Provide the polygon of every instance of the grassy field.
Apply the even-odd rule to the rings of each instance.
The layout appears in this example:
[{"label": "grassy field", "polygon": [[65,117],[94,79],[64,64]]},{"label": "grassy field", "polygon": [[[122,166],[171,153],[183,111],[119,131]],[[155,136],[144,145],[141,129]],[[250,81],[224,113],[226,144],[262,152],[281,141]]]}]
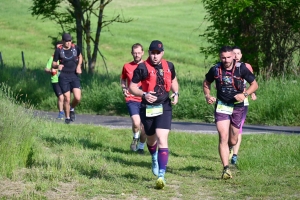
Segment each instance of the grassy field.
[{"label": "grassy field", "polygon": [[[140,156],[129,150],[132,132],[128,129],[110,129],[98,126],[84,125],[74,125],[68,126],[32,116],[32,109],[55,110],[56,99],[51,88],[50,79],[43,71],[49,57],[53,52],[50,36],[57,36],[58,26],[47,20],[37,20],[31,16],[28,10],[32,0],[0,0],[0,48],[5,66],[0,68],[1,72],[0,111],[0,199],[168,199],[299,199],[300,135],[268,134],[244,135],[237,166],[230,166],[233,172],[233,179],[228,181],[220,180],[222,168],[217,149],[219,137],[215,134],[194,134],[171,131],[169,140],[170,154],[166,177],[167,187],[161,191],[154,189],[155,178],[152,174],[150,156],[147,150],[145,156]],[[200,2],[192,0],[182,1],[176,0],[132,1],[114,0],[104,12],[110,18],[119,13],[135,20],[128,24],[114,24],[102,32],[100,48],[108,64],[109,76],[100,60],[97,67],[98,73],[92,76],[83,74],[81,78],[83,90],[83,99],[76,111],[83,113],[119,115],[128,115],[119,84],[119,77],[122,65],[131,59],[130,48],[133,43],[140,42],[147,48],[151,40],[158,39],[165,43],[166,58],[174,62],[177,70],[180,86],[180,102],[174,109],[174,118],[180,120],[212,122],[213,107],[205,104],[201,86],[204,75],[211,63],[204,60],[203,55],[199,54],[199,46],[206,43],[198,37],[206,27],[206,22],[202,20],[205,13]],[[247,123],[278,125],[299,125],[300,108],[299,77],[291,76],[265,80],[258,76],[260,87],[257,101],[251,103]],[[21,52],[24,51],[27,70],[22,72]]]},{"label": "grassy field", "polygon": [[146,148],[144,157],[129,150],[132,132],[128,129],[112,129],[90,125],[73,125],[69,126],[40,118],[33,117],[31,108],[26,111],[13,101],[11,94],[4,92],[0,92],[1,108],[0,156],[1,162],[0,169],[0,199],[7,199],[97,199],[214,199],[299,199],[300,195],[299,179],[300,153],[300,135],[272,134],[262,134],[244,135],[237,166],[230,166],[233,173],[233,179],[226,181],[220,179],[222,168],[217,150],[218,138],[217,134],[195,134],[171,131],[169,138],[169,147],[170,153],[166,176],[167,186],[163,191],[155,189],[155,178],[151,171],[151,158]]},{"label": "grassy field", "polygon": [[[161,40],[165,45],[165,54],[166,58],[172,60],[176,65],[180,73],[183,75],[195,70],[203,72],[204,65],[199,63],[203,63],[203,56],[199,54],[199,47],[202,42],[198,36],[206,27],[203,23],[204,12],[201,3],[191,0],[183,2],[178,0],[171,1],[167,0],[141,1],[138,3],[132,0],[125,1],[119,0],[114,0],[105,8],[105,14],[108,20],[119,13],[126,18],[130,18],[134,21],[125,24],[117,23],[111,25],[108,29],[104,29],[101,35],[100,48],[107,60],[109,73],[113,73],[120,74],[121,68],[125,62],[131,61],[130,49],[132,44],[138,42],[144,45],[146,51],[152,40],[157,39]],[[0,16],[2,20],[0,24],[1,32],[0,36],[1,50],[5,63],[21,66],[21,51],[24,51],[27,64],[29,68],[36,68],[40,69],[45,66],[48,58],[53,53],[50,36],[55,37],[59,33],[58,25],[48,20],[36,20],[30,15],[29,8],[31,4],[31,0],[15,1],[4,0],[0,2]],[[97,69],[99,73],[106,73],[100,58]],[[17,14],[11,15],[16,12]]]},{"label": "grassy field", "polygon": [[[146,50],[150,42],[155,39],[161,40],[165,45],[165,57],[172,61],[175,65],[180,87],[180,98],[179,103],[174,109],[174,118],[178,120],[184,120],[204,122],[212,122],[213,107],[205,103],[201,87],[205,72],[212,63],[204,60],[203,56],[199,52],[199,46],[207,43],[198,36],[207,28],[207,22],[203,20],[205,13],[201,3],[191,0],[182,2],[178,0],[171,1],[167,0],[144,1],[137,2],[132,0],[125,1],[115,0],[106,7],[105,14],[108,19],[120,13],[126,18],[133,18],[132,22],[125,24],[116,23],[103,30],[100,43],[100,48],[106,59],[109,74],[106,74],[106,70],[100,58],[98,58],[97,73],[92,76],[85,74],[81,75],[82,93],[82,100],[76,111],[82,113],[109,115],[128,115],[119,84],[119,78],[123,64],[131,60],[130,49],[131,45],[136,42],[142,43]],[[31,4],[31,0],[15,1],[1,0],[0,5],[1,28],[0,39],[0,49],[5,65],[1,69],[0,80],[10,86],[12,91],[19,95],[21,100],[30,102],[36,109],[56,111],[56,98],[52,91],[49,74],[44,74],[43,70],[49,57],[53,52],[50,36],[58,36],[57,25],[48,20],[36,19],[30,15],[29,8]],[[250,103],[250,110],[246,123],[256,124],[300,126],[300,105],[297,101],[300,97],[299,75],[295,74],[278,78],[271,78],[267,80],[258,75],[257,79],[259,84],[258,100]],[[22,70],[21,54],[23,50],[25,57],[26,71]]]}]

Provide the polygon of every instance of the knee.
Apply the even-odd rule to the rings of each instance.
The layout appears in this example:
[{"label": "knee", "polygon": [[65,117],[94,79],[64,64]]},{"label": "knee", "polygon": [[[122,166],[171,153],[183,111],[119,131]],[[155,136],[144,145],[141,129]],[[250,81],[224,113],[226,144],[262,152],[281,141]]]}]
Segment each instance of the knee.
[{"label": "knee", "polygon": [[70,103],[70,97],[65,96],[64,99],[65,104],[66,103]]},{"label": "knee", "polygon": [[64,101],[64,96],[62,95],[61,94],[58,98],[59,101],[62,102]]},{"label": "knee", "polygon": [[238,140],[237,138],[235,139],[236,138],[231,138],[229,142],[230,144],[230,146],[235,146],[237,144]]},{"label": "knee", "polygon": [[81,96],[74,96],[74,100],[79,103],[81,99]]}]

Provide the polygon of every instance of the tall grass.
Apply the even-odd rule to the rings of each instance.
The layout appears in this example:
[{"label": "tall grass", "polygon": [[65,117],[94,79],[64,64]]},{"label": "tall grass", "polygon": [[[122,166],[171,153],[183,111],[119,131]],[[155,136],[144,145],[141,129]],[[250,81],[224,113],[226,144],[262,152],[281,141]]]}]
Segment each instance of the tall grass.
[{"label": "tall grass", "polygon": [[[146,149],[145,155],[141,156],[130,150],[131,133],[130,129],[111,129],[98,126],[84,125],[66,125],[48,120],[33,118],[31,114],[21,109],[17,109],[31,126],[20,126],[22,130],[15,127],[22,134],[15,134],[14,138],[10,137],[11,132],[5,132],[1,138],[8,137],[11,143],[15,143],[20,145],[14,145],[9,150],[1,149],[0,155],[3,162],[0,192],[0,197],[6,199],[143,199],[260,199],[299,199],[299,175],[300,156],[299,135],[262,134],[244,135],[237,166],[230,166],[233,173],[233,179],[228,181],[220,180],[222,168],[217,149],[218,145],[218,136],[214,134],[194,134],[170,131],[169,140],[169,161],[166,174],[167,186],[162,192],[155,189],[155,179],[151,170],[151,157]],[[8,127],[21,116],[15,110],[18,106],[4,99],[5,105],[0,105],[11,108],[6,111],[6,116],[12,116],[13,120],[3,120],[3,127]],[[28,148],[21,148],[25,135],[31,136],[29,142],[24,146]],[[18,161],[18,165],[10,166],[9,160]],[[12,179],[3,179],[8,173]]]},{"label": "tall grass", "polygon": [[[300,104],[296,101],[300,98],[299,89],[300,78],[291,76],[283,78],[271,78],[267,80],[258,77],[259,88],[257,92],[257,101],[250,100],[249,112],[246,123],[251,124],[278,125],[300,126],[300,122],[298,119],[300,115]],[[128,113],[119,84],[119,75],[108,75],[94,74],[93,76],[86,74],[81,75],[82,91],[82,101],[76,110],[80,113],[87,113],[107,115],[127,115]],[[19,96],[15,95],[17,99],[29,101],[36,109],[56,111],[56,97],[53,92],[50,82],[50,76],[42,71],[29,69],[25,72],[19,69],[12,67],[7,67],[0,76],[1,80],[10,85],[12,91],[16,91]],[[174,108],[173,117],[178,120],[185,120],[203,122],[213,122],[213,105],[206,104],[202,90],[202,83],[204,76],[197,79],[181,77],[179,73],[178,78],[180,85],[180,94],[179,103]],[[10,73],[15,78],[10,78]],[[215,94],[214,88],[211,94]]]},{"label": "tall grass", "polygon": [[5,84],[1,84],[0,87],[1,91],[0,92],[0,150],[0,158],[1,162],[0,171],[0,176],[6,176],[11,177],[14,170],[21,167],[31,166],[32,153],[32,149],[34,148],[34,136],[37,130],[38,121],[33,118],[30,114],[33,110],[26,110],[22,107],[19,104],[15,98],[15,96],[9,87]]}]

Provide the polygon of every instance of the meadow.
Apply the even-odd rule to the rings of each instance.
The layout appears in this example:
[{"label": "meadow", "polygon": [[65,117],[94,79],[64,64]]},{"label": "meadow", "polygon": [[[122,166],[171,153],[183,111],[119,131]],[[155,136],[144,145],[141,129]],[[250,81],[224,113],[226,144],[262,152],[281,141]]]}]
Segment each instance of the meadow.
[{"label": "meadow", "polygon": [[[171,131],[169,140],[170,152],[169,164],[167,168],[167,187],[160,192],[154,188],[155,177],[151,174],[151,165],[149,152],[144,157],[130,151],[131,130],[127,129],[113,129],[89,125],[73,125],[69,126],[33,116],[33,109],[56,111],[56,99],[50,84],[50,78],[43,70],[53,50],[49,36],[58,36],[58,26],[49,20],[34,19],[28,10],[31,4],[31,0],[0,0],[0,50],[5,65],[1,66],[0,117],[0,199],[7,199],[299,199],[300,135],[270,134],[254,134],[244,135],[237,166],[231,166],[234,179],[227,181],[220,180],[222,168],[217,150],[218,136],[214,134],[194,134]],[[102,32],[100,48],[106,59],[108,68],[108,75],[100,57],[95,75],[81,74],[83,98],[76,112],[107,115],[128,115],[119,84],[119,78],[123,64],[131,60],[130,48],[133,43],[139,42],[143,44],[146,50],[153,39],[160,39],[165,44],[165,58],[174,62],[180,85],[180,103],[174,107],[174,120],[202,122],[212,122],[213,107],[206,104],[201,87],[205,73],[214,62],[214,59],[206,60],[199,52],[199,46],[206,43],[199,36],[207,25],[203,18],[205,13],[200,2],[192,0],[183,1],[177,0],[129,1],[113,0],[105,12],[108,19],[120,12],[125,17],[135,19],[129,24],[114,24]],[[257,92],[258,100],[250,102],[250,109],[246,124],[282,125],[300,126],[299,79],[296,74],[267,78],[257,77],[260,88]],[[21,52],[24,51],[26,68],[22,69]]]},{"label": "meadow", "polygon": [[[127,111],[119,84],[119,79],[122,67],[125,62],[131,61],[130,48],[133,43],[140,42],[146,50],[152,40],[157,39],[163,41],[165,48],[165,59],[172,61],[175,65],[180,87],[180,102],[174,109],[174,119],[204,122],[211,122],[213,108],[205,103],[202,88],[202,83],[205,74],[213,64],[215,59],[207,60],[199,53],[199,47],[206,44],[204,39],[198,36],[205,30],[207,22],[203,20],[205,13],[201,3],[192,0],[183,2],[178,0],[170,1],[166,0],[160,1],[142,2],[114,0],[104,11],[108,19],[118,14],[134,20],[129,23],[116,23],[103,30],[101,34],[100,49],[106,60],[107,70],[99,56],[95,75],[81,74],[82,92],[82,100],[76,111],[82,113],[109,115],[127,115]],[[2,20],[0,24],[1,31],[0,36],[0,50],[2,54],[4,65],[0,77],[1,81],[6,83],[24,101],[29,101],[37,109],[55,111],[56,107],[56,98],[53,94],[49,75],[43,72],[46,62],[53,53],[50,36],[60,38],[58,26],[49,20],[36,19],[29,14],[30,0],[16,1],[13,6],[8,0],[3,0],[0,4],[0,16]],[[247,123],[254,124],[299,126],[300,106],[296,101],[300,98],[299,89],[299,77],[295,74],[283,76],[279,78],[270,78],[265,80],[262,76],[257,76],[260,88],[257,92],[258,100],[254,102],[252,101]],[[26,69],[23,69],[21,55],[22,50],[25,57]]]},{"label": "meadow", "polygon": [[216,134],[195,134],[171,131],[169,139],[170,156],[166,175],[167,187],[160,191],[155,188],[155,179],[151,171],[151,158],[148,152],[141,156],[133,152],[129,148],[131,133],[129,129],[111,129],[99,126],[87,125],[72,125],[68,126],[46,119],[34,117],[32,109],[24,109],[24,101],[21,107],[20,102],[16,102],[9,89],[5,85],[1,85],[2,92],[0,94],[1,123],[0,158],[0,195],[1,199],[142,199],[295,199],[299,199],[299,189],[300,139],[299,135],[272,134],[257,134],[244,135],[238,164],[231,167],[234,179],[226,181],[220,179],[222,168],[217,149],[218,138]]}]

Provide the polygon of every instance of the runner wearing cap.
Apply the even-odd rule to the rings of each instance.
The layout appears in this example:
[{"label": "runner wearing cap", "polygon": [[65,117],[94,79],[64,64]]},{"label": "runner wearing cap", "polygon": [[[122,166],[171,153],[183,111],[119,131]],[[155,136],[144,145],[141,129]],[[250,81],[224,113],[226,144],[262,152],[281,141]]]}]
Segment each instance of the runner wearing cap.
[{"label": "runner wearing cap", "polygon": [[[164,54],[164,47],[161,41],[155,40],[150,43],[148,54],[150,55],[145,62],[139,64],[135,70],[133,76],[132,81],[129,87],[129,91],[136,96],[142,97],[140,113],[142,124],[144,125],[144,129],[147,136],[147,146],[152,158],[152,171],[154,175],[158,177],[156,181],[156,187],[161,190],[166,185],[165,178],[166,167],[168,163],[169,152],[168,145],[168,135],[171,128],[172,112],[172,104],[176,105],[178,101],[179,93],[178,94],[179,87],[174,66],[172,62],[167,61],[162,58]],[[142,84],[141,89],[137,88],[140,81]],[[172,90],[173,93],[170,100],[169,93]]]},{"label": "runner wearing cap", "polygon": [[[75,120],[75,113],[74,109],[80,101],[81,97],[81,93],[80,80],[78,75],[82,73],[81,67],[82,61],[82,57],[80,49],[74,44],[72,44],[72,38],[70,34],[64,33],[62,36],[63,45],[62,45],[55,50],[53,59],[52,68],[60,70],[59,83],[64,96],[64,101],[65,117],[66,117],[65,121],[66,125]],[[70,93],[72,90],[74,97],[70,107]],[[58,63],[59,60],[59,65]]]}]

